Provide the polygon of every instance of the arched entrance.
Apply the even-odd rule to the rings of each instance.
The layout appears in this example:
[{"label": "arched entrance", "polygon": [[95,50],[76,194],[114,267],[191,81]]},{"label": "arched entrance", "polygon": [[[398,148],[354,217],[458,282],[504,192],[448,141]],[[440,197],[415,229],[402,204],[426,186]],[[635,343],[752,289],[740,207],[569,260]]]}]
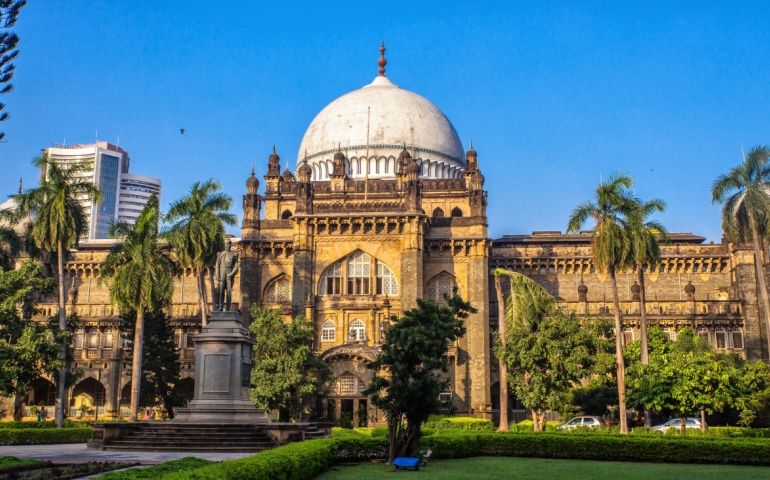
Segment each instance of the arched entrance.
[{"label": "arched entrance", "polygon": [[32,383],[33,393],[32,404],[40,407],[44,406],[49,407],[55,406],[56,389],[55,385],[47,379],[40,377]]},{"label": "arched entrance", "polygon": [[92,377],[87,377],[76,385],[73,389],[70,404],[70,416],[81,418],[99,416],[104,415],[106,392],[104,385]]},{"label": "arched entrance", "polygon": [[377,354],[376,350],[365,345],[357,344],[347,344],[334,347],[322,353],[319,358],[330,366],[332,373],[333,382],[329,386],[330,394],[325,407],[325,416],[329,421],[333,421],[339,426],[349,428],[364,427],[383,422],[382,416],[370,403],[368,398],[362,393],[368,386],[373,376],[372,371],[366,368],[366,364],[376,358]]}]

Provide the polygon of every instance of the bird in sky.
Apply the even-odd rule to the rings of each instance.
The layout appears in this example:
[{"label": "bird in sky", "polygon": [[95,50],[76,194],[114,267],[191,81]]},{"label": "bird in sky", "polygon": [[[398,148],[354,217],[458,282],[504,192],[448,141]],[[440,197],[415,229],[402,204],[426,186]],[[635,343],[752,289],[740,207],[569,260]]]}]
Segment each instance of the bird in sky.
[{"label": "bird in sky", "polygon": [[181,134],[182,134],[184,135],[186,130],[182,128],[183,129],[180,129]]}]

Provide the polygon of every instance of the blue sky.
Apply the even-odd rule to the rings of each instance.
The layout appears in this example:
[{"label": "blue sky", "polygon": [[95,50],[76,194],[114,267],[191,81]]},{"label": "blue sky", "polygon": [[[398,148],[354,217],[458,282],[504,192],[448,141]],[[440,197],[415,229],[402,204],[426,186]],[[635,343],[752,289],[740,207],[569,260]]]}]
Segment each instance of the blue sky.
[{"label": "blue sky", "polygon": [[770,142],[770,8],[766,2],[599,2],[220,2],[54,1],[36,0],[23,10],[16,30],[22,38],[13,92],[2,98],[13,118],[1,125],[8,141],[0,145],[0,193],[14,194],[21,176],[29,186],[37,177],[29,161],[52,142],[89,143],[96,138],[120,144],[131,153],[133,172],[162,178],[164,205],[185,193],[194,181],[217,177],[235,200],[234,212],[241,215],[241,198],[253,161],[261,177],[273,144],[294,169],[301,136],[315,115],[333,99],[369,83],[376,75],[379,41],[387,42],[388,76],[400,87],[419,93],[438,105],[454,124],[466,149],[472,139],[489,191],[490,237],[542,230],[564,230],[570,210],[590,197],[600,177],[622,169],[635,177],[638,196],[664,198],[669,208],[659,219],[673,231],[693,232],[720,241],[719,207],[710,205],[710,182],[741,160],[741,148]]}]

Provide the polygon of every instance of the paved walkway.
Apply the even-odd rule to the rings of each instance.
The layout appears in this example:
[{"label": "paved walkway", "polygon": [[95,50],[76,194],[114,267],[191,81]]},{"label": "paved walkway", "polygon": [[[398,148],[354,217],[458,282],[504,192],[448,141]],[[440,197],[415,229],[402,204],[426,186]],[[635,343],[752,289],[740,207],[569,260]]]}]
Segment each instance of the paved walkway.
[{"label": "paved walkway", "polygon": [[195,457],[208,460],[219,461],[244,457],[256,454],[246,452],[233,453],[211,452],[156,452],[134,451],[104,451],[87,449],[85,443],[77,444],[43,445],[0,446],[0,457],[7,456],[14,456],[19,458],[30,459],[48,460],[58,463],[74,463],[92,461],[112,461],[135,462],[147,465],[157,464],[186,457]]}]

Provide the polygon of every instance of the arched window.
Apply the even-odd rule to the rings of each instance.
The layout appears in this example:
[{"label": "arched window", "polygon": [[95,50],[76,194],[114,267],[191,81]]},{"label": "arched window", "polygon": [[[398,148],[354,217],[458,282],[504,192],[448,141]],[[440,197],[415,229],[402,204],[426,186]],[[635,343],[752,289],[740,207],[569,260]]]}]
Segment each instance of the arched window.
[{"label": "arched window", "polygon": [[348,286],[347,293],[350,295],[366,295],[370,294],[371,262],[371,257],[367,254],[359,251],[350,255],[347,260],[348,264],[347,272],[348,278]]},{"label": "arched window", "polygon": [[444,217],[444,213],[442,209],[439,207],[438,207],[434,209],[432,216],[435,218],[439,218]]},{"label": "arched window", "polygon": [[715,335],[716,345],[717,349],[727,349],[727,334],[723,327],[715,327]]},{"label": "arched window", "polygon": [[633,340],[634,342],[634,334],[633,330],[630,326],[626,326],[622,328],[622,337],[623,335],[624,346],[628,346]]},{"label": "arched window", "polygon": [[377,273],[376,280],[376,293],[380,295],[384,295],[397,296],[399,293],[397,280],[391,269],[384,263],[378,260],[376,262]]},{"label": "arched window", "polygon": [[291,301],[291,285],[287,277],[283,276],[268,285],[265,294],[265,302],[270,303],[287,303]]},{"label": "arched window", "polygon": [[104,333],[102,337],[102,348],[106,349],[110,349],[112,348],[113,340],[113,332],[112,328],[107,328]]},{"label": "arched window", "polygon": [[319,290],[320,290],[319,294],[323,296],[328,295],[341,295],[341,284],[342,274],[341,261],[329,266],[322,276]]},{"label": "arched window", "polygon": [[446,403],[451,401],[453,396],[453,392],[451,386],[451,384],[447,383],[439,394],[439,401]]},{"label": "arched window", "polygon": [[281,217],[283,220],[288,219],[292,216],[292,212],[289,210],[284,210]]},{"label": "arched window", "polygon": [[337,395],[348,396],[357,396],[362,394],[366,387],[365,383],[350,372],[346,372],[335,379],[335,392]]},{"label": "arched window", "polygon": [[196,328],[191,327],[187,329],[186,336],[186,348],[194,348],[194,337],[197,333],[195,329]]},{"label": "arched window", "polygon": [[668,336],[670,341],[676,341],[677,337],[677,333],[674,327],[665,327],[661,330],[666,333],[667,333]]},{"label": "arched window", "polygon": [[711,336],[709,331],[708,331],[707,327],[703,326],[699,327],[697,332],[699,337],[706,339],[707,342],[711,343]]},{"label": "arched window", "polygon": [[174,346],[176,349],[180,349],[182,345],[182,337],[183,333],[181,329],[180,328],[176,328],[175,330],[174,328],[173,342],[174,340]]},{"label": "arched window", "polygon": [[94,349],[98,348],[99,344],[99,332],[97,328],[90,328],[88,335],[87,348]]},{"label": "arched window", "polygon": [[73,338],[73,345],[75,349],[81,349],[83,348],[84,338],[84,331],[82,328],[78,328],[75,332]]},{"label": "arched window", "polygon": [[366,328],[364,323],[360,319],[356,319],[350,323],[349,330],[349,339],[352,341],[366,341]]},{"label": "arched window", "polygon": [[735,349],[744,349],[743,342],[743,335],[740,327],[735,326],[731,330],[731,335],[732,347]]},{"label": "arched window", "polygon": [[458,207],[456,207],[452,209],[451,214],[452,217],[462,217],[463,215],[462,210]]},{"label": "arched window", "polygon": [[324,322],[322,326],[322,338],[321,336],[322,341],[336,341],[336,326],[333,320],[329,319]]},{"label": "arched window", "polygon": [[444,296],[445,294],[451,296],[456,283],[454,276],[446,272],[443,272],[429,281],[426,290],[426,298],[432,300],[437,303],[445,303]]}]

